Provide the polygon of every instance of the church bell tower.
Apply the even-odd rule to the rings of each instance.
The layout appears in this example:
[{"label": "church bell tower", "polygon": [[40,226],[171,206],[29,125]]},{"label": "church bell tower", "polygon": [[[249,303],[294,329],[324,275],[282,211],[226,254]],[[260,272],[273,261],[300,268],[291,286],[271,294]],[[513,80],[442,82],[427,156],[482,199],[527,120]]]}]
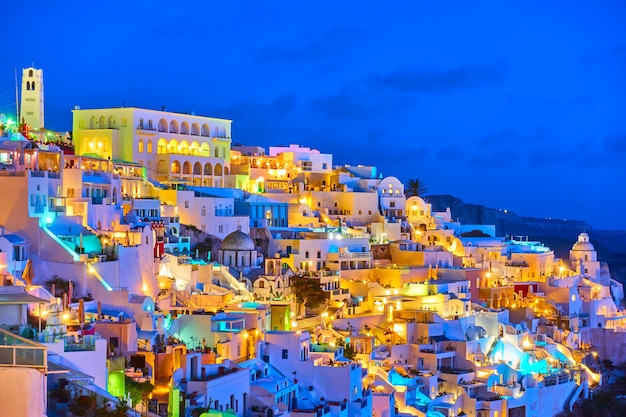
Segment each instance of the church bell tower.
[{"label": "church bell tower", "polygon": [[37,130],[44,127],[44,98],[43,75],[43,70],[30,67],[23,69],[21,94],[20,113],[21,122],[29,125],[31,130]]}]

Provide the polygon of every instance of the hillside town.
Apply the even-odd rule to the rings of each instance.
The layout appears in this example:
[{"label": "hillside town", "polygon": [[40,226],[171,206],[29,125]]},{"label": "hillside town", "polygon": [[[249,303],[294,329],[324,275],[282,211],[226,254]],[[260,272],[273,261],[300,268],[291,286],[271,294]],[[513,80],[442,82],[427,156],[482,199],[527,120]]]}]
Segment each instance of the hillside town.
[{"label": "hillside town", "polygon": [[43,70],[30,67],[22,71],[20,117],[0,116],[0,401],[3,416],[77,416],[400,417],[525,417],[554,416],[601,392],[609,382],[605,365],[621,363],[626,354],[626,320],[623,285],[613,278],[591,242],[594,234],[581,230],[566,259],[556,257],[554,251],[531,237],[504,235],[492,225],[459,223],[451,210],[435,212],[423,197],[424,183],[380,174],[375,166],[336,165],[332,153],[294,144],[268,147],[240,144],[231,137],[231,120],[191,114],[129,107],[72,110],[72,134],[44,129]]}]

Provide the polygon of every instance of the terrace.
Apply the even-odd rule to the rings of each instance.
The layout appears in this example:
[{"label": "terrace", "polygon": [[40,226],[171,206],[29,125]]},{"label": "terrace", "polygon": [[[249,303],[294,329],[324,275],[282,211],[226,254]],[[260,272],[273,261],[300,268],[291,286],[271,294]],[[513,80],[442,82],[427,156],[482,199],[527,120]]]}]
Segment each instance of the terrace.
[{"label": "terrace", "polygon": [[47,348],[39,344],[25,338],[19,336],[0,328],[0,366],[18,367],[47,368]]}]

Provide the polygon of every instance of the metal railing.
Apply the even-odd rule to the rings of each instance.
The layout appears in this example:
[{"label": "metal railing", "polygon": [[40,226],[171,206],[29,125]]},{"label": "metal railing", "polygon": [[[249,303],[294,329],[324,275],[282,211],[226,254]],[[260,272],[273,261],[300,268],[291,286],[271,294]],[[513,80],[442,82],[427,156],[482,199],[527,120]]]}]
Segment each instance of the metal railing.
[{"label": "metal railing", "polygon": [[0,366],[22,367],[43,368],[47,368],[47,348],[30,340],[23,338],[0,328]]}]

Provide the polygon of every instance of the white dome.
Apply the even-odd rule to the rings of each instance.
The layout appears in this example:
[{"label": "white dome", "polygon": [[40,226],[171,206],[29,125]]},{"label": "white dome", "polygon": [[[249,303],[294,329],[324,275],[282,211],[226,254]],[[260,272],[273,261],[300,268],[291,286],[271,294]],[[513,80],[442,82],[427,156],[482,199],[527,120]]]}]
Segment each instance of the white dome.
[{"label": "white dome", "polygon": [[590,243],[588,234],[583,232],[583,233],[579,234],[578,239],[578,241],[573,245],[572,250],[577,251],[595,251],[594,245]]}]

